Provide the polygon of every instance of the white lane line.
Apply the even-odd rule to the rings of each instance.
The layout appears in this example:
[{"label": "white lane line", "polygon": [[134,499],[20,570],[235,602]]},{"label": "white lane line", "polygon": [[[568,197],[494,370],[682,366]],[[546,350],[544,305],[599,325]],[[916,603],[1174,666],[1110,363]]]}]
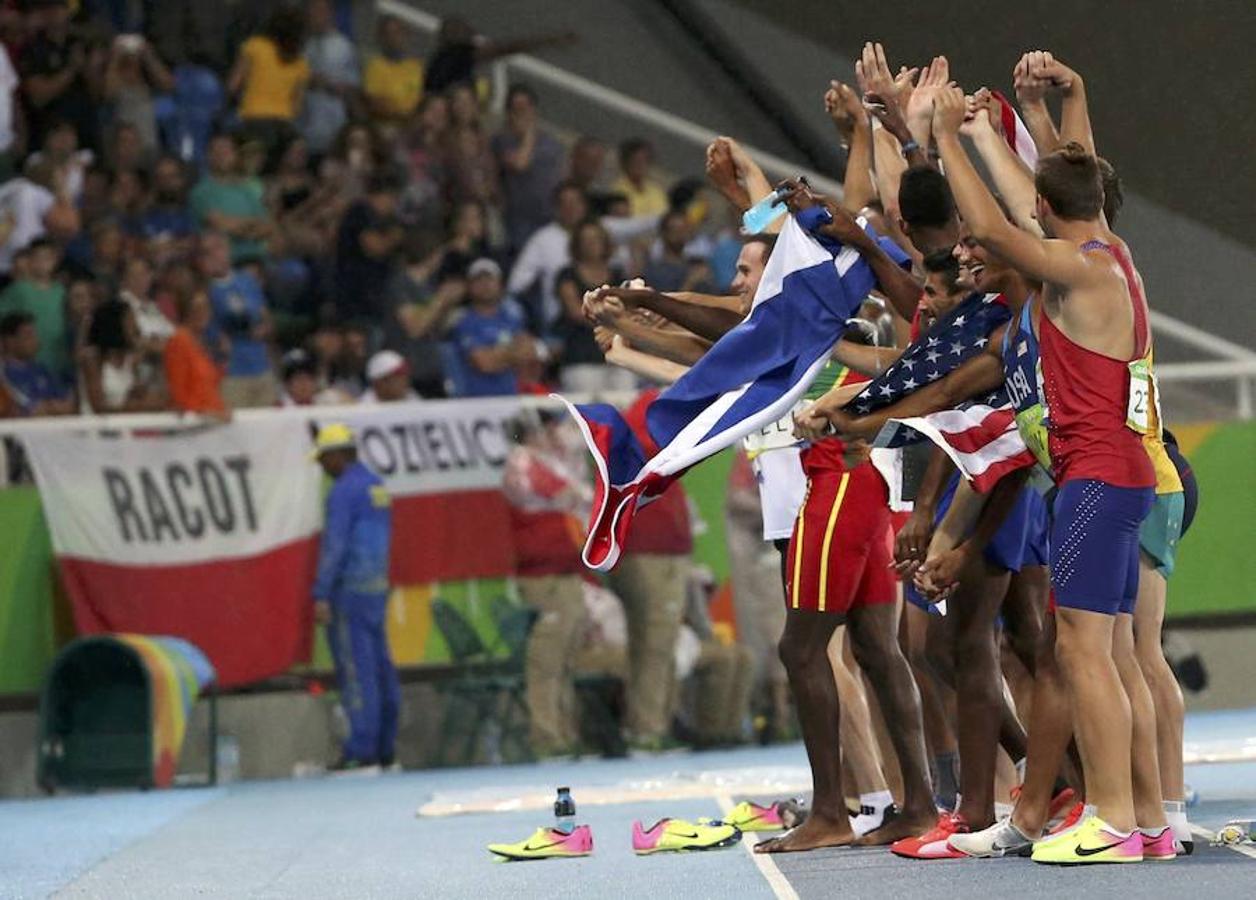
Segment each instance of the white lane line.
[{"label": "white lane line", "polygon": [[[1218,845],[1234,851],[1250,858],[1256,859],[1256,847],[1240,844],[1222,844]],[[1197,836],[1202,837],[1210,843],[1216,840],[1216,833],[1197,825],[1191,824],[1190,827],[1192,832]]]},{"label": "white lane line", "polygon": [[[780,870],[771,854],[759,854],[754,852],[754,842],[743,838],[741,845],[770,886],[778,900],[799,900],[799,895]],[[729,814],[734,806],[730,796],[723,792],[717,792],[714,796],[723,816]]]}]

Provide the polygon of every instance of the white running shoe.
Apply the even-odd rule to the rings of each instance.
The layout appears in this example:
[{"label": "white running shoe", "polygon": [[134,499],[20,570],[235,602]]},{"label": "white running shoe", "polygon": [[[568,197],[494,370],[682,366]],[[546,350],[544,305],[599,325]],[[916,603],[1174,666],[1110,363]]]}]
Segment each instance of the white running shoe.
[{"label": "white running shoe", "polygon": [[1016,855],[1032,847],[1033,841],[1014,826],[1009,816],[1001,819],[991,826],[983,830],[969,833],[955,833],[948,839],[948,846],[971,857],[980,858],[1001,857],[1009,855]]}]

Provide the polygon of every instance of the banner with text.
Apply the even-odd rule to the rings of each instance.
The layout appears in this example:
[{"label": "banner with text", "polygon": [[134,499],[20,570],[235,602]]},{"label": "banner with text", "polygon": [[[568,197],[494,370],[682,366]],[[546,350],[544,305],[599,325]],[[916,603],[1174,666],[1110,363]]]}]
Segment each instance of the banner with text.
[{"label": "banner with text", "polygon": [[257,417],[227,425],[174,433],[35,432],[24,436],[79,633],[131,632],[182,636],[202,649],[214,664],[225,687],[276,675],[310,655],[310,595],[322,517],[320,471],[308,458],[313,431],[328,421],[344,421],[356,431],[361,459],[384,479],[393,498],[392,580],[397,586],[512,573],[513,553],[507,509],[500,490],[504,462],[510,446],[508,421],[520,411],[517,399],[397,404]]}]

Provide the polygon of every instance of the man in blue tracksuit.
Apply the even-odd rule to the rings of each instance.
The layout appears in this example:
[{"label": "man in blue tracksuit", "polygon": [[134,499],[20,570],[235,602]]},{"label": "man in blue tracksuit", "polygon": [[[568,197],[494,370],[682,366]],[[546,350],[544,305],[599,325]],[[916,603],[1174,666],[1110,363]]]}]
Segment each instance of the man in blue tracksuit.
[{"label": "man in blue tracksuit", "polygon": [[327,634],[337,671],[342,703],[351,729],[335,768],[341,770],[393,764],[400,696],[398,679],[390,657],[385,626],[385,614],[389,590],[390,500],[380,478],[358,461],[353,432],[342,423],[323,426],[316,439],[315,458],[334,482],[326,498],[326,520],[322,535],[317,575],[313,590],[316,621],[327,626]]}]

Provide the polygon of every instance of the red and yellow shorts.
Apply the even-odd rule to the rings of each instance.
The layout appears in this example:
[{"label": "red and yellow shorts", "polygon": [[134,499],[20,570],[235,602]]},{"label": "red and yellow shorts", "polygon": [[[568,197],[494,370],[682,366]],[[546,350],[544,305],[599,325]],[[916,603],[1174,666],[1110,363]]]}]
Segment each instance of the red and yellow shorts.
[{"label": "red and yellow shorts", "polygon": [[844,614],[856,607],[895,603],[896,585],[891,567],[892,551],[888,536],[890,527],[887,487],[880,475],[869,462],[847,471],[810,470],[806,498],[796,521],[787,559],[787,604],[788,608]]}]

